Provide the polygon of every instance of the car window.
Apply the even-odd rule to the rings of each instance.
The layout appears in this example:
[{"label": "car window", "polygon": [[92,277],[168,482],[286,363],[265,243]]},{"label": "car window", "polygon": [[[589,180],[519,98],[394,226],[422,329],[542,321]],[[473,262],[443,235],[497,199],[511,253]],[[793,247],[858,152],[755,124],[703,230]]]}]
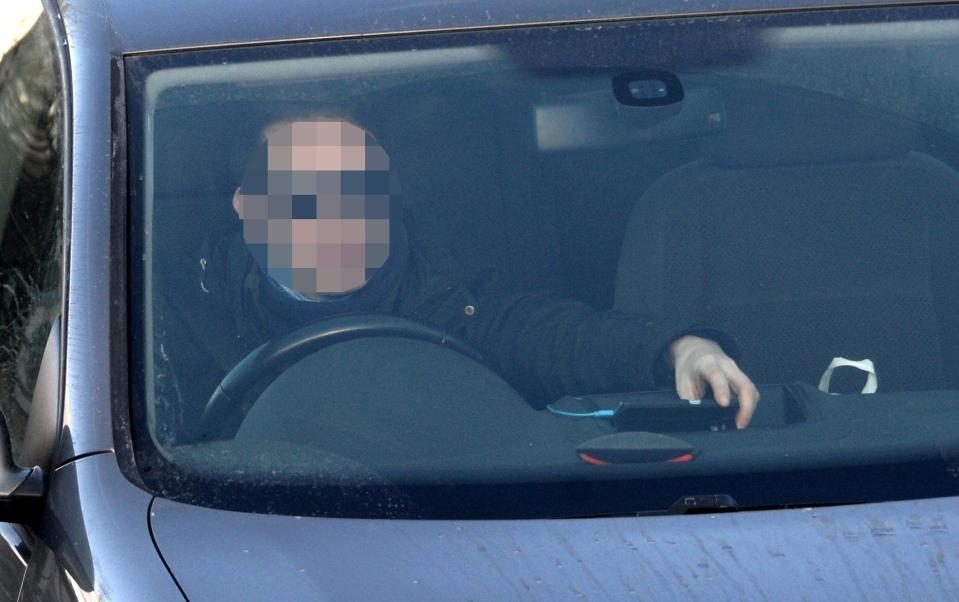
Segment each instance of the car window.
[{"label": "car window", "polygon": [[691,493],[723,494],[744,507],[864,501],[954,492],[944,454],[959,416],[951,357],[959,345],[959,323],[954,316],[959,146],[955,126],[955,8],[927,7],[813,12],[415,35],[150,54],[126,58],[134,367],[137,462],[158,493],[186,501],[239,509],[331,515],[457,517],[575,516],[668,509]]},{"label": "car window", "polygon": [[0,408],[10,430],[15,455],[22,440],[44,347],[52,324],[61,311],[62,175],[62,96],[52,31],[45,17],[34,14],[35,24],[3,54],[0,60]]}]

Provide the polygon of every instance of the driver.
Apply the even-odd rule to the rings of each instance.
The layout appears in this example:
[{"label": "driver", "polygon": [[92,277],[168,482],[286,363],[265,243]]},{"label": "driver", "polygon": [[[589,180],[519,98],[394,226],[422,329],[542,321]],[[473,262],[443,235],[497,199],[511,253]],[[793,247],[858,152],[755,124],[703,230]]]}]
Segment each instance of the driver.
[{"label": "driver", "polygon": [[391,313],[433,324],[466,340],[484,354],[493,369],[538,408],[565,394],[629,391],[672,385],[683,399],[701,399],[710,389],[718,405],[726,406],[735,395],[741,405],[735,421],[740,429],[748,425],[760,395],[732,358],[734,344],[719,331],[611,311],[598,311],[580,302],[558,298],[548,293],[485,294],[470,287],[452,256],[425,234],[427,219],[411,210],[404,211],[387,151],[369,132],[342,118],[313,118],[276,123],[265,130],[262,143],[250,157],[242,182],[231,201],[242,226],[209,240],[202,253],[200,286],[234,322],[236,359],[270,338],[318,318],[347,312]]}]

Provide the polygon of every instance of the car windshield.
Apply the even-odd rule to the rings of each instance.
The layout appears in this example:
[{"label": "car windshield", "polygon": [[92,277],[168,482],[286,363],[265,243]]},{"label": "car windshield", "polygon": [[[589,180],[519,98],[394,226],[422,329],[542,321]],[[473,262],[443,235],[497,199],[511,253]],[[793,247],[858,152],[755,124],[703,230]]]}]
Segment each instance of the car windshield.
[{"label": "car windshield", "polygon": [[844,503],[956,494],[955,453],[959,446],[959,319],[954,308],[959,290],[959,9],[942,6],[639,21],[345,39],[155,53],[125,57],[129,202],[133,444],[143,481],[161,495],[197,504],[253,511],[336,516],[475,517],[566,517],[666,511]]}]

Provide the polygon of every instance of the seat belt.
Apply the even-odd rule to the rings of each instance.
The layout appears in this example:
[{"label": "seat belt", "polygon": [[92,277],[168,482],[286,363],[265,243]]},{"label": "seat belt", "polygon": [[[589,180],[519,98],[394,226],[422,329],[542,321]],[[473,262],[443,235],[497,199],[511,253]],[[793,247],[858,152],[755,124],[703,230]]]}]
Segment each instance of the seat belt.
[{"label": "seat belt", "polygon": [[833,372],[837,367],[853,367],[867,373],[867,380],[861,391],[862,394],[871,394],[876,392],[878,386],[877,377],[873,361],[869,359],[857,360],[851,360],[841,357],[834,357],[820,379],[818,389],[825,393],[830,393],[829,389]]}]

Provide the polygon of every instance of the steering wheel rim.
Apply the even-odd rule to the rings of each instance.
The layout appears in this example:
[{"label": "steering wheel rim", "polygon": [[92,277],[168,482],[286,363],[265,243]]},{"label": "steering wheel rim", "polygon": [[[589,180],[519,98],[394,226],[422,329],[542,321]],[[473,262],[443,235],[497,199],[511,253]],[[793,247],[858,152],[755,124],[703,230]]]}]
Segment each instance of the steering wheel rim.
[{"label": "steering wheel rim", "polygon": [[484,358],[471,346],[459,338],[428,324],[391,315],[369,314],[352,314],[318,320],[270,340],[250,352],[225,375],[205,405],[200,424],[200,439],[206,441],[225,437],[227,429],[234,431],[260,394],[285,370],[305,357],[330,346],[356,339],[374,337],[396,337],[421,341],[446,347],[485,366]]}]

